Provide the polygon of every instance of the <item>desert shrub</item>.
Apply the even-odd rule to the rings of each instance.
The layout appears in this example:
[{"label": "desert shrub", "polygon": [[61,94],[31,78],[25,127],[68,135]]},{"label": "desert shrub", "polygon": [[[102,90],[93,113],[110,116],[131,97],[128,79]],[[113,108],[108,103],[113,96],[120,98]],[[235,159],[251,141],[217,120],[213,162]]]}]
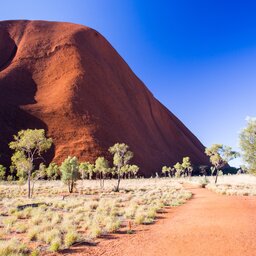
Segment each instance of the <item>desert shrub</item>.
[{"label": "desert shrub", "polygon": [[4,180],[5,178],[6,172],[6,168],[2,165],[0,163],[0,181]]},{"label": "desert shrub", "polygon": [[119,219],[114,217],[110,217],[106,218],[106,223],[105,228],[104,228],[106,232],[111,233],[116,232],[120,227],[121,223]]},{"label": "desert shrub", "polygon": [[148,209],[147,213],[146,211],[146,215],[149,219],[150,218],[154,219],[156,216],[156,209],[152,207],[153,208]]},{"label": "desert shrub", "polygon": [[154,218],[153,218],[146,216],[143,221],[142,223],[145,224],[152,224],[154,222]]},{"label": "desert shrub", "polygon": [[7,217],[2,220],[3,225],[4,223],[5,228],[9,229],[12,228],[17,220],[17,217],[13,216],[9,216],[11,217]]},{"label": "desert shrub", "polygon": [[40,252],[36,249],[32,251],[29,256],[39,256],[40,254]]},{"label": "desert shrub", "polygon": [[95,238],[100,236],[103,232],[102,228],[100,227],[99,223],[95,222],[93,222],[88,228],[89,237],[91,238]]},{"label": "desert shrub", "polygon": [[27,230],[28,229],[28,225],[24,223],[18,222],[17,222],[14,227],[17,233],[25,233]]},{"label": "desert shrub", "polygon": [[201,179],[200,178],[199,185],[200,183],[201,187],[205,188],[203,187],[207,187],[205,186],[210,182],[208,178],[205,176]]},{"label": "desert shrub", "polygon": [[27,255],[29,251],[27,247],[18,240],[13,238],[8,241],[0,241],[0,255],[3,256],[20,255]]},{"label": "desert shrub", "polygon": [[53,252],[56,252],[60,249],[61,245],[61,240],[60,238],[56,238],[52,240],[50,244],[49,250]]},{"label": "desert shrub", "polygon": [[41,240],[48,244],[51,244],[53,240],[57,240],[55,239],[61,236],[60,230],[58,228],[54,228],[54,229],[43,231],[45,232],[39,233],[41,234],[37,237]]},{"label": "desert shrub", "polygon": [[36,241],[38,239],[39,229],[38,227],[33,227],[29,229],[27,234],[27,238],[31,241]]},{"label": "desert shrub", "polygon": [[64,243],[66,247],[69,247],[74,244],[74,243],[78,241],[79,237],[78,233],[76,231],[70,230],[72,231],[67,231],[69,232],[65,235],[64,239]]},{"label": "desert shrub", "polygon": [[135,224],[142,224],[145,219],[145,215],[140,213],[141,214],[136,214],[135,219],[134,220]]}]

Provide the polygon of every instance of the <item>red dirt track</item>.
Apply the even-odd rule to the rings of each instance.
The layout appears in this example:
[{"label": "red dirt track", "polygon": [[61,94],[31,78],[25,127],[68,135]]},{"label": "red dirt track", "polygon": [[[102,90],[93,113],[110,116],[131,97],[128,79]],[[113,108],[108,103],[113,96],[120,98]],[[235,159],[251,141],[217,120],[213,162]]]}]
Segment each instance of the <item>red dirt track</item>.
[{"label": "red dirt track", "polygon": [[177,208],[170,209],[154,225],[142,226],[139,231],[132,235],[124,234],[119,234],[107,239],[102,239],[98,245],[93,247],[85,247],[75,248],[72,255],[100,256],[98,255],[110,256],[214,256],[252,256],[256,255],[256,197],[228,196],[221,196],[206,189],[188,188],[194,193],[193,198],[184,205]]}]

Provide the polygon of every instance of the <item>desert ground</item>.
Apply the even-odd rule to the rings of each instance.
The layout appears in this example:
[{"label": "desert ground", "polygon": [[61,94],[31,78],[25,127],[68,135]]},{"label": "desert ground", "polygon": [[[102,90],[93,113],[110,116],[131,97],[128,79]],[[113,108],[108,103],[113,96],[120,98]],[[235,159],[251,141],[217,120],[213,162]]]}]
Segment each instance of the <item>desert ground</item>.
[{"label": "desert ground", "polygon": [[[252,256],[256,250],[256,243],[254,239],[256,232],[256,177],[247,175],[220,176],[218,186],[213,185],[213,177],[207,177],[209,184],[203,189],[201,185],[204,177],[198,177],[187,179],[161,178],[122,180],[120,193],[111,191],[116,180],[107,180],[103,189],[101,189],[97,180],[79,181],[74,194],[68,195],[66,186],[59,181],[43,181],[35,183],[33,198],[28,200],[26,196],[26,185],[4,183],[0,184],[1,208],[0,225],[0,255],[87,255],[126,256],[135,255],[139,256],[178,255],[230,255],[234,256],[239,255]],[[23,209],[17,207],[30,204]],[[38,207],[31,207],[34,203]]]}]

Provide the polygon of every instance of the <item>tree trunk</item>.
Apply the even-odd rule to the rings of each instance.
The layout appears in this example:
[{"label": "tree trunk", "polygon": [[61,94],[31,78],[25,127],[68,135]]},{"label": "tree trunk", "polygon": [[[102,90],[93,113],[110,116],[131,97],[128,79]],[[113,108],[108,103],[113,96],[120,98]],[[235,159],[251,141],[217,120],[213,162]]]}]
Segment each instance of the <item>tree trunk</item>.
[{"label": "tree trunk", "polygon": [[28,175],[28,198],[31,198],[31,179],[30,181],[31,177],[31,173],[29,170]]},{"label": "tree trunk", "polygon": [[71,181],[68,186],[69,186],[69,193],[72,193],[73,191],[74,182],[72,179]]},{"label": "tree trunk", "polygon": [[120,168],[118,168],[118,182],[116,187],[115,192],[119,192],[119,187],[121,178],[120,173]]},{"label": "tree trunk", "polygon": [[215,180],[215,184],[217,184],[218,177],[219,169],[216,169],[216,175]]},{"label": "tree trunk", "polygon": [[34,189],[35,181],[32,180],[32,185],[31,194],[31,198],[33,195]]}]

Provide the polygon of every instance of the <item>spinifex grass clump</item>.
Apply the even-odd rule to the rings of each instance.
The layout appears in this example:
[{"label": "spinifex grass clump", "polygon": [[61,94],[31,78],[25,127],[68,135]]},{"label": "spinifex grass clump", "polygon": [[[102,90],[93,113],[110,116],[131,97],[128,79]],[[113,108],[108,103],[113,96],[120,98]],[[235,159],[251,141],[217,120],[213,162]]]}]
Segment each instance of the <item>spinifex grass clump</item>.
[{"label": "spinifex grass clump", "polygon": [[29,251],[26,245],[19,241],[20,240],[15,239],[11,239],[7,241],[0,241],[0,254],[1,256],[20,255],[29,255]]}]

